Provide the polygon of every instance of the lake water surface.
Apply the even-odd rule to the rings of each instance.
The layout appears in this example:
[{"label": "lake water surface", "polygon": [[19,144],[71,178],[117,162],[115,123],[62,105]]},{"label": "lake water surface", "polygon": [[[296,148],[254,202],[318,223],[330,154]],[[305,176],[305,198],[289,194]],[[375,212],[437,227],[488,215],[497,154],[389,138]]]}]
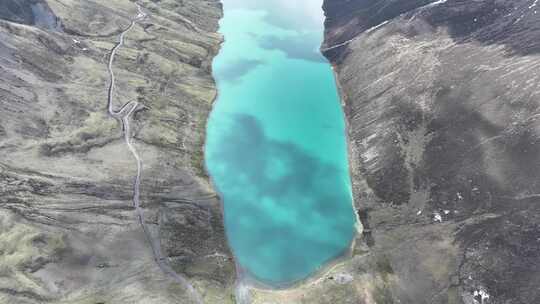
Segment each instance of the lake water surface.
[{"label": "lake water surface", "polygon": [[206,165],[215,185],[222,196],[227,237],[238,262],[250,276],[268,285],[283,286],[305,278],[323,265],[347,251],[353,236],[355,223],[348,166],[344,120],[331,67],[318,51],[323,35],[323,23],[322,0],[224,0],[225,15],[220,24],[220,32],[226,37],[220,53],[215,59],[213,69],[218,87],[219,96],[208,122],[206,150]]}]

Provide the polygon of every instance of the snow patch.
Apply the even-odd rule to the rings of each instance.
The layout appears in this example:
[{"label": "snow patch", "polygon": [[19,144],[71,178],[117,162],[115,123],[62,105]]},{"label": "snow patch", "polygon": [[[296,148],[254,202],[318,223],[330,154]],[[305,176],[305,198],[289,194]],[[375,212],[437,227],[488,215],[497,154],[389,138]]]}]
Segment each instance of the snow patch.
[{"label": "snow patch", "polygon": [[[480,290],[475,290],[473,293],[474,298],[476,303],[483,304],[488,300],[490,299],[490,295],[483,289],[478,289]],[[480,301],[477,300],[479,297]]]},{"label": "snow patch", "polygon": [[426,8],[435,6],[443,4],[447,2],[447,0],[439,0],[434,2],[433,2],[424,6],[423,8]]},{"label": "snow patch", "polygon": [[437,5],[442,4],[447,2],[447,0],[439,0],[437,1],[432,3],[432,5]]},{"label": "snow patch", "polygon": [[362,154],[363,157],[365,162],[369,162],[378,157],[378,153],[376,148],[374,147],[372,147],[367,150],[367,151]]},{"label": "snow patch", "polygon": [[389,23],[391,21],[387,20],[383,22],[366,30],[365,33],[369,33]]}]

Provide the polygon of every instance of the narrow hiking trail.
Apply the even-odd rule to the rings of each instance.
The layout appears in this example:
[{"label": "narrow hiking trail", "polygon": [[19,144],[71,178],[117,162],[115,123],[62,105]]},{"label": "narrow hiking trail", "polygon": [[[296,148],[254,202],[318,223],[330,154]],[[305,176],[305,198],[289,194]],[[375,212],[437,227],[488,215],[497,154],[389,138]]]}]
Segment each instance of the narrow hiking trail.
[{"label": "narrow hiking trail", "polygon": [[118,110],[114,110],[113,102],[113,98],[115,86],[115,76],[113,70],[113,64],[116,53],[119,48],[123,46],[125,35],[131,31],[137,22],[144,20],[148,16],[137,3],[138,14],[131,20],[130,24],[119,36],[119,40],[110,53],[108,64],[109,81],[107,107],[109,115],[121,122],[123,131],[124,139],[126,145],[136,162],[137,170],[134,180],[132,201],[138,218],[138,221],[152,250],[154,259],[161,270],[183,286],[195,301],[200,304],[203,303],[202,297],[188,280],[175,272],[167,262],[167,258],[162,253],[159,239],[152,236],[147,225],[144,220],[144,211],[140,203],[140,187],[143,164],[143,162],[135,147],[132,143],[132,138],[130,124],[130,116],[138,109],[146,107],[136,101],[130,101],[126,103]]}]

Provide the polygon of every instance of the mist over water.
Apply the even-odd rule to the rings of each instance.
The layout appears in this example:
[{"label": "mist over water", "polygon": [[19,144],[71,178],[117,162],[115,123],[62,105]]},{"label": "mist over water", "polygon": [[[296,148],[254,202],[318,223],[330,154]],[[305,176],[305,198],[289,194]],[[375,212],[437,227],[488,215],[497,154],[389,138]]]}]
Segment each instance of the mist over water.
[{"label": "mist over water", "polygon": [[334,79],[330,66],[318,51],[323,35],[322,1],[307,0],[301,1],[264,1],[224,0],[225,15],[221,22],[220,32],[225,35],[225,42],[213,65],[214,75],[217,81],[219,95],[208,123],[206,151],[206,163],[210,174],[223,199],[226,231],[232,249],[240,265],[254,278],[271,285],[283,285],[305,278],[314,272],[322,265],[346,251],[354,234],[354,216],[346,148],[345,127]]}]

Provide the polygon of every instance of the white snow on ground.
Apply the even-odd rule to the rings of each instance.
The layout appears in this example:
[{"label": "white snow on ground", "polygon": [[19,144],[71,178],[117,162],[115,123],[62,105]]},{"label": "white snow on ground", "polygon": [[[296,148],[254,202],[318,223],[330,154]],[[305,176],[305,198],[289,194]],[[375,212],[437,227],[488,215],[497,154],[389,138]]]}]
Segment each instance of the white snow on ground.
[{"label": "white snow on ground", "polygon": [[[483,289],[479,289],[474,291],[473,296],[475,297],[475,302],[477,303],[484,304],[485,302],[486,301],[490,299],[490,295],[484,290]],[[476,299],[478,297],[480,297],[481,301],[479,303]]]},{"label": "white snow on ground", "polygon": [[383,22],[366,30],[365,33],[369,33],[389,23],[391,21],[387,20]]},{"label": "white snow on ground", "polygon": [[372,147],[367,150],[367,151],[362,154],[362,158],[363,157],[365,162],[369,162],[378,157],[378,153],[376,147]]},{"label": "white snow on ground", "polygon": [[431,3],[431,5],[435,5],[442,4],[447,2],[447,0],[441,0]]},{"label": "white snow on ground", "polygon": [[[533,13],[536,14],[537,14],[537,10],[535,9],[538,5],[538,3],[540,0],[534,0],[534,2],[530,5],[528,7],[529,10],[533,10],[534,9]],[[515,24],[522,20],[525,16],[525,13],[524,13],[513,23]]]},{"label": "white snow on ground", "polygon": [[420,7],[420,9],[425,8],[431,7],[446,3],[448,1],[446,0],[439,0],[434,2],[433,2],[426,5],[422,7]]},{"label": "white snow on ground", "polygon": [[407,21],[410,22],[411,22],[417,17],[418,13],[422,12],[424,9],[431,8],[438,5],[443,4],[447,2],[447,0],[440,0],[433,2],[415,9],[416,13]]}]

